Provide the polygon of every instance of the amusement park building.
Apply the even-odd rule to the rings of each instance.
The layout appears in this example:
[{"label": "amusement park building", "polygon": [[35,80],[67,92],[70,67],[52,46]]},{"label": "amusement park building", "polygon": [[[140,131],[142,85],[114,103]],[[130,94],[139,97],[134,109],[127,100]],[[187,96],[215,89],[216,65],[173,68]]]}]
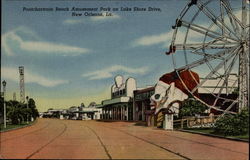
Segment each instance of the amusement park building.
[{"label": "amusement park building", "polygon": [[[231,102],[228,100],[236,100],[238,96],[237,93],[238,86],[238,82],[237,80],[238,78],[236,74],[230,74],[227,81],[224,80],[219,77],[217,78],[211,78],[206,81],[205,82],[198,90],[200,99],[201,99],[205,102],[210,105],[213,105],[216,99],[216,97],[218,94],[221,98],[216,102],[216,106],[220,106],[220,109],[224,110],[229,106],[231,105],[232,101]],[[238,112],[238,108],[236,103],[229,111]],[[222,112],[219,112],[213,109],[209,109],[209,113],[219,114]],[[203,81],[203,78],[201,78],[201,81]],[[223,85],[226,83],[227,83],[227,85]],[[224,98],[225,100],[222,99]]]},{"label": "amusement park building", "polygon": [[[202,94],[206,93],[207,94],[213,93],[218,94],[220,91],[223,94],[232,94],[238,87],[238,82],[237,80],[238,78],[236,74],[230,74],[227,81],[226,81],[219,77],[215,78],[211,78],[205,81],[203,85],[198,89],[198,92]],[[200,78],[201,83],[204,79],[205,78]],[[223,83],[227,83],[227,88],[226,85],[223,85]]]},{"label": "amusement park building", "polygon": [[150,98],[154,93],[155,87],[153,86],[151,86],[143,89],[139,89],[134,91],[134,120],[137,121],[146,121],[147,117],[147,113],[149,113],[151,112],[150,103]]},{"label": "amusement park building", "polygon": [[136,82],[134,78],[128,78],[124,83],[123,77],[121,76],[116,76],[115,78],[115,82],[112,86],[111,89],[111,99],[109,99],[102,101],[102,112],[101,119],[108,120],[122,120],[129,121],[133,120],[133,93],[135,89],[136,91]]}]

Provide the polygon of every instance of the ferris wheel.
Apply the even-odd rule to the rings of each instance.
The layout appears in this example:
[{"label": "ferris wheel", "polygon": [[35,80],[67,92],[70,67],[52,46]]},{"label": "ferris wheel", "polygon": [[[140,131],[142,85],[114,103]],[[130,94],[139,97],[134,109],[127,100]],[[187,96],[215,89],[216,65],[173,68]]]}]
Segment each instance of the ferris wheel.
[{"label": "ferris wheel", "polygon": [[[194,0],[189,0],[189,2],[183,9],[178,17],[174,26],[172,26],[173,31],[173,35],[169,51],[165,54],[172,56],[173,65],[176,72],[183,84],[183,82],[178,71],[187,70],[191,72],[191,70],[199,74],[200,78],[199,82],[196,80],[197,85],[194,89],[190,90],[186,87],[190,94],[196,99],[211,108],[217,111],[221,111],[223,116],[226,113],[236,113],[231,111],[230,110],[237,105],[240,112],[244,107],[249,107],[249,42],[250,38],[249,34],[249,0]],[[208,93],[210,96],[209,101],[199,96],[199,97],[194,94],[196,90]],[[235,96],[231,96],[233,92]]]}]

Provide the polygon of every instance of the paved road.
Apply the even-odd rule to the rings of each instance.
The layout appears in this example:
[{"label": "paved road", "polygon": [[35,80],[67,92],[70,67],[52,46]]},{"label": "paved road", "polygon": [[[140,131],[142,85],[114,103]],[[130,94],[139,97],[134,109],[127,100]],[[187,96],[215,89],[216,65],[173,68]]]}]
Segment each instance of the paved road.
[{"label": "paved road", "polygon": [[244,160],[248,159],[249,153],[248,151],[249,143],[231,141],[222,139],[175,131],[168,131],[140,126],[135,126],[134,123],[124,122],[109,122],[87,121],[59,120],[57,119],[39,119],[35,125],[17,130],[1,133],[0,152],[2,158],[17,159],[46,159],[50,158],[59,159],[141,159],[209,159],[213,160],[217,159],[224,160]]}]

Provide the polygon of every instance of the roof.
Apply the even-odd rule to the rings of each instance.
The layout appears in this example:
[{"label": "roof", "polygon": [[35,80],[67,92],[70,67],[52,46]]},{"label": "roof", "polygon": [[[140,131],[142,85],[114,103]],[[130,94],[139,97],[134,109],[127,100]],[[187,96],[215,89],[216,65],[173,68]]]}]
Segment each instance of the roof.
[{"label": "roof", "polygon": [[[168,73],[164,74],[159,80],[167,84],[175,83],[175,87],[179,89],[186,94],[189,94],[189,91],[191,91],[196,88],[197,84],[200,80],[199,75],[197,73],[190,70],[181,70],[177,72],[175,71]],[[196,89],[194,93],[194,95],[196,95],[198,94],[198,90]]]},{"label": "roof", "polygon": [[138,90],[135,90],[134,93],[143,93],[151,91],[154,91],[155,87],[156,86],[152,86],[150,87]]},{"label": "roof", "polygon": [[120,103],[124,103],[132,101],[131,100],[131,98],[129,97],[119,97],[117,98],[111,99],[102,101],[102,103],[103,107],[107,105],[115,104]]}]

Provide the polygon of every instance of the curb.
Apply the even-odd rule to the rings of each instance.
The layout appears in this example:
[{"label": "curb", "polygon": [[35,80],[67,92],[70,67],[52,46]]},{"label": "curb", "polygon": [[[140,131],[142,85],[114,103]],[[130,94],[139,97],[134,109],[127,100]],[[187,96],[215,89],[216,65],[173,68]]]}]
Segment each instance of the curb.
[{"label": "curb", "polygon": [[176,131],[187,132],[193,134],[198,134],[212,137],[224,139],[237,141],[249,143],[249,140],[242,139],[236,138],[227,137],[216,135],[199,132],[197,132],[186,130],[180,129]]},{"label": "curb", "polygon": [[31,124],[30,124],[23,126],[15,128],[8,129],[3,131],[0,131],[0,133],[8,132],[11,131],[20,129],[24,128],[29,127],[37,123],[38,120],[37,119]]}]

